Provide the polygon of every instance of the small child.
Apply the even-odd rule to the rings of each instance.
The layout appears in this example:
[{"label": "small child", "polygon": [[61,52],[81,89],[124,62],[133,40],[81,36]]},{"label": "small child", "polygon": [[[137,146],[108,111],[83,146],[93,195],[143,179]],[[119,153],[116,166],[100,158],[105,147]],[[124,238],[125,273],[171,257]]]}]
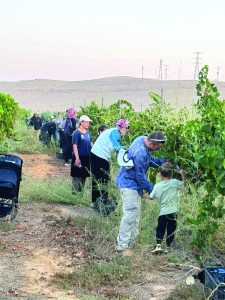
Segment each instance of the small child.
[{"label": "small child", "polygon": [[159,168],[160,174],[162,180],[154,186],[153,190],[150,195],[150,199],[156,198],[158,201],[160,206],[159,211],[158,224],[156,230],[156,248],[151,252],[156,254],[162,252],[168,252],[161,249],[161,244],[166,231],[167,232],[166,239],[166,243],[168,250],[175,237],[175,232],[177,224],[177,213],[179,209],[179,205],[178,194],[179,189],[183,188],[185,184],[185,180],[183,172],[180,168],[177,168],[177,172],[181,175],[181,180],[173,179],[172,176],[175,169],[171,163],[167,162],[162,164]]}]

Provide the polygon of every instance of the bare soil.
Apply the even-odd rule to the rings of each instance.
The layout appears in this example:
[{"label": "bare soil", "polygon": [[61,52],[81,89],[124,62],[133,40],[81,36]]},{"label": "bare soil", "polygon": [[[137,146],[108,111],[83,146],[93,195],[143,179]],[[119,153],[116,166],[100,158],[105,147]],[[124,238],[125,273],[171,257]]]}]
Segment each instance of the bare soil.
[{"label": "bare soil", "polygon": [[44,180],[49,178],[61,176],[68,176],[69,174],[70,169],[69,167],[65,167],[64,162],[63,160],[57,159],[57,158],[47,154],[25,154],[21,155],[22,154],[18,155],[23,159],[23,174],[29,175],[33,177],[33,178],[42,179]]},{"label": "bare soil", "polygon": [[[86,258],[86,254],[83,248],[83,238],[84,232],[80,232],[75,228],[73,232],[63,230],[54,227],[55,222],[61,220],[65,220],[70,217],[87,217],[94,213],[86,207],[59,205],[55,205],[43,203],[21,203],[18,215],[14,224],[2,223],[1,237],[0,248],[0,299],[13,299],[14,297],[18,299],[80,299],[76,295],[76,291],[63,290],[55,286],[51,282],[51,277],[56,273],[70,273],[75,265],[82,264]],[[185,270],[181,270],[162,261],[162,270],[160,270],[145,274],[146,284],[134,285],[130,289],[123,288],[124,295],[133,295],[133,299],[145,300],[150,299],[154,300],[165,299],[177,283],[184,279]],[[50,177],[55,176],[69,175],[69,168],[64,166],[63,162],[46,155],[22,155],[24,162],[23,172],[30,175],[43,180]],[[109,287],[102,287],[99,292],[107,295],[106,289]],[[70,238],[70,242],[65,243],[70,233],[74,238]],[[108,297],[103,299],[112,299],[112,297]],[[152,258],[153,264],[155,258]],[[124,299],[132,299],[128,297]]]}]

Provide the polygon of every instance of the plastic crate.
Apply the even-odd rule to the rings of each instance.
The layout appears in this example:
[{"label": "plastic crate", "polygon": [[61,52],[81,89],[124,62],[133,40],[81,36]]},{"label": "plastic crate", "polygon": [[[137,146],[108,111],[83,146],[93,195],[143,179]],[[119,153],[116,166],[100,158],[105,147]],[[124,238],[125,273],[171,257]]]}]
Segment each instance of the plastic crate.
[{"label": "plastic crate", "polygon": [[215,289],[215,291],[210,298],[210,299],[217,300],[225,300],[225,269],[222,267],[206,267],[204,271],[205,275],[205,291],[208,297]]}]

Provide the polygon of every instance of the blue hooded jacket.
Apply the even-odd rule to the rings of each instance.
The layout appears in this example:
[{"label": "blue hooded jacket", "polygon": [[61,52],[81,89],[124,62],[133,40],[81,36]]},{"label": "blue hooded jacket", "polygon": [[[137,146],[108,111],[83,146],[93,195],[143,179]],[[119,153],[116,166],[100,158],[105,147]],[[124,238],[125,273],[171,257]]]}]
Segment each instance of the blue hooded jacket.
[{"label": "blue hooded jacket", "polygon": [[123,188],[127,188],[137,190],[140,195],[142,195],[144,189],[150,194],[153,189],[153,185],[149,181],[147,177],[147,172],[150,167],[156,168],[166,161],[165,159],[153,157],[151,152],[145,145],[144,140],[147,136],[141,136],[136,138],[130,146],[128,150],[128,158],[133,160],[135,166],[130,169],[124,168],[126,167],[121,167],[115,181],[116,184],[119,189]]}]

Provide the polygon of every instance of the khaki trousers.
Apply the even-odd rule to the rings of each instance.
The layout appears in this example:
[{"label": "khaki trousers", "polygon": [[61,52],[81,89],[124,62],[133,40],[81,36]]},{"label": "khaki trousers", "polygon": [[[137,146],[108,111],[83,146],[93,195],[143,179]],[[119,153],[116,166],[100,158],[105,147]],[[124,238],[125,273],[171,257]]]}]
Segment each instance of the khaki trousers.
[{"label": "khaki trousers", "polygon": [[121,188],[123,189],[120,189],[122,197],[123,209],[123,214],[120,225],[119,232],[117,239],[117,243],[116,250],[124,250],[126,249],[133,243],[139,232],[139,225],[141,210],[141,197],[136,190],[125,188]]}]

